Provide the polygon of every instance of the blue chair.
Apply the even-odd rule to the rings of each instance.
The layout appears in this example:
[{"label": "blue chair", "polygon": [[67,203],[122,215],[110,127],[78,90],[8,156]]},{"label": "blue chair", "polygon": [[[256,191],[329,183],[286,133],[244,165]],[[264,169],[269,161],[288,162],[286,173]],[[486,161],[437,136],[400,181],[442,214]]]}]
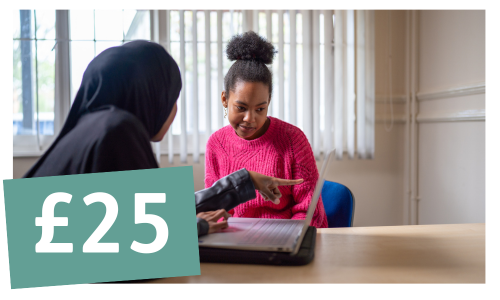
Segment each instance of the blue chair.
[{"label": "blue chair", "polygon": [[355,198],[351,191],[345,186],[339,183],[328,181],[325,180],[321,195],[327,217],[329,228],[340,227],[352,227],[353,218],[354,216]]}]

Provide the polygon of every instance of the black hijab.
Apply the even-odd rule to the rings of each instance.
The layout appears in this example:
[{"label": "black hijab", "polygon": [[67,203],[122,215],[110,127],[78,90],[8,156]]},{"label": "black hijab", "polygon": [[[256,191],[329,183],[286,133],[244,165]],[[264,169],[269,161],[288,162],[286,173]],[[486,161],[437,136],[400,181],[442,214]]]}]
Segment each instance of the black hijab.
[{"label": "black hijab", "polygon": [[63,128],[57,138],[46,152],[28,172],[24,177],[36,177],[127,170],[142,169],[158,167],[151,149],[150,139],[158,133],[167,119],[179,95],[182,85],[179,69],[176,63],[161,45],[146,41],[135,41],[105,50],[91,61],[83,76],[82,82]]}]

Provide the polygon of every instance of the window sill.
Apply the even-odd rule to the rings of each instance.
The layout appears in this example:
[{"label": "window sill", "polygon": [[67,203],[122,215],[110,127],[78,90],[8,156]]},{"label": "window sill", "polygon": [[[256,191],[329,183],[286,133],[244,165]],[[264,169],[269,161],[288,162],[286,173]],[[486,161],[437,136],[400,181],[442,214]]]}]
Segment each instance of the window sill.
[{"label": "window sill", "polygon": [[43,155],[45,153],[42,151],[14,151],[13,154],[13,158],[34,157],[39,157]]}]

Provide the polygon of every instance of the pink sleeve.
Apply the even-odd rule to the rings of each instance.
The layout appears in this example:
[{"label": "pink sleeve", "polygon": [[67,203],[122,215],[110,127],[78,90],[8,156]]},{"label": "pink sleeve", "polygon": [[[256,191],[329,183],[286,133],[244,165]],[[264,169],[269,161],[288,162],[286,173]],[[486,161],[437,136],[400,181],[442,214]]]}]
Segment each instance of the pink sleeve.
[{"label": "pink sleeve", "polygon": [[[319,175],[312,149],[305,135],[301,132],[295,136],[294,146],[293,144],[294,153],[293,176],[294,179],[305,179],[302,184],[294,186],[292,190],[294,199],[296,204],[292,208],[292,219],[305,219],[308,208],[310,204]],[[323,228],[327,227],[327,219],[322,200],[320,195],[320,198],[312,219],[311,225],[319,228]]]},{"label": "pink sleeve", "polygon": [[218,174],[219,174],[218,165],[215,147],[217,143],[213,143],[215,138],[212,135],[207,142],[205,156],[205,188],[211,187],[219,179]]}]

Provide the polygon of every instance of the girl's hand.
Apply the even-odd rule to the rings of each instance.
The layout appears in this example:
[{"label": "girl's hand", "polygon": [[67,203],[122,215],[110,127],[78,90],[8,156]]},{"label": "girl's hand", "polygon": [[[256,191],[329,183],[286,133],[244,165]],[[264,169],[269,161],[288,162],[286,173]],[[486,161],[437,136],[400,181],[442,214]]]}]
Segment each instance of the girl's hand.
[{"label": "girl's hand", "polygon": [[[207,221],[209,225],[209,234],[212,233],[216,232],[220,230],[228,227],[227,219],[232,216],[223,209],[218,209],[220,210],[214,211],[202,212],[197,214],[197,218],[199,218],[203,219]],[[224,220],[220,222],[216,222],[223,217],[225,219]]]},{"label": "girl's hand", "polygon": [[248,171],[250,175],[252,181],[255,187],[266,201],[271,201],[275,204],[279,204],[280,202],[279,198],[282,196],[277,186],[294,185],[299,184],[303,182],[303,179],[290,180],[277,178],[266,176],[256,172]]}]

